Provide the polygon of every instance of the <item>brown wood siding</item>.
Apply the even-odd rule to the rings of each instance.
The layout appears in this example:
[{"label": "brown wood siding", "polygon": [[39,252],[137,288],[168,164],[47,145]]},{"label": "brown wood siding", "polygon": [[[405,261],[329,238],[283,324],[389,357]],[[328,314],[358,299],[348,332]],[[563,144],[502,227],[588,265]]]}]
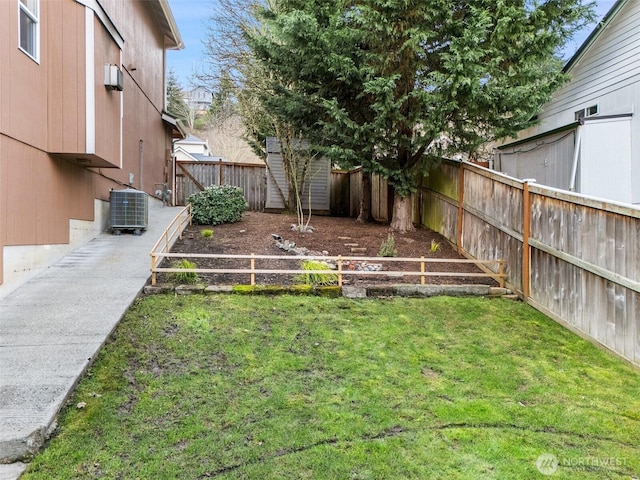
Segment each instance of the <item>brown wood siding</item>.
[{"label": "brown wood siding", "polygon": [[92,182],[89,172],[67,161],[54,159],[46,153],[15,141],[3,139],[2,149],[3,155],[3,182],[2,219],[4,234],[3,246],[14,245],[41,245],[63,243],[69,243],[69,219],[93,220],[93,190],[90,186]]},{"label": "brown wood siding", "polygon": [[85,44],[84,7],[77,2],[59,2],[59,8],[50,8],[46,23],[56,28],[49,28],[48,36],[42,47],[47,49],[49,61],[48,66],[48,152],[83,152],[85,148],[85,70]]},{"label": "brown wood siding", "polygon": [[6,196],[8,181],[7,182],[8,176],[6,175],[8,152],[8,142],[6,138],[2,136],[0,127],[0,285],[4,282],[3,274],[4,270],[3,261],[4,253],[3,249],[6,244],[7,217],[6,200]]},{"label": "brown wood siding", "polygon": [[94,54],[95,58],[94,73],[95,84],[92,86],[95,90],[95,153],[99,156],[108,160],[113,166],[121,167],[120,150],[121,126],[121,98],[123,94],[128,100],[130,90],[136,89],[125,76],[124,88],[123,92],[106,88],[104,84],[105,64],[116,65],[120,66],[120,49],[98,19],[94,17]]},{"label": "brown wood siding", "polygon": [[99,0],[101,4],[121,33],[126,42],[123,58],[123,66],[135,81],[146,93],[148,97],[157,110],[161,111],[164,107],[164,40],[149,12],[147,2],[136,0]]},{"label": "brown wood siding", "polygon": [[[0,1],[0,43],[2,50],[2,60],[0,64],[0,75],[3,79],[1,105],[0,109],[2,118],[1,127],[3,133],[26,143],[34,145],[42,149],[46,149],[47,131],[47,67],[49,60],[46,50],[42,49],[39,64],[20,50],[17,45],[18,33],[17,19],[18,19],[17,2]],[[47,18],[51,5],[47,2],[40,2],[41,18]],[[45,39],[48,31],[45,21],[41,24],[41,38]]]}]

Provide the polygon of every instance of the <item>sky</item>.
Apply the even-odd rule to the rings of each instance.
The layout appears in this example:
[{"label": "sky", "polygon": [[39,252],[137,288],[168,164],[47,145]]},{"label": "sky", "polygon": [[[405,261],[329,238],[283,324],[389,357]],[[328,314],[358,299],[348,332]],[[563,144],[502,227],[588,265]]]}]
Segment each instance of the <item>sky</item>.
[{"label": "sky", "polygon": [[[186,90],[194,86],[190,80],[195,72],[201,69],[203,65],[204,50],[203,41],[206,37],[207,25],[211,12],[211,5],[217,0],[167,0],[170,6],[185,46],[183,50],[175,51],[168,51],[167,58],[169,68],[173,68],[182,87]],[[574,39],[567,44],[564,53],[566,59],[570,58],[583,42],[596,25],[595,24],[578,33]],[[616,0],[597,0],[596,13],[598,21],[602,18],[614,4]]]}]

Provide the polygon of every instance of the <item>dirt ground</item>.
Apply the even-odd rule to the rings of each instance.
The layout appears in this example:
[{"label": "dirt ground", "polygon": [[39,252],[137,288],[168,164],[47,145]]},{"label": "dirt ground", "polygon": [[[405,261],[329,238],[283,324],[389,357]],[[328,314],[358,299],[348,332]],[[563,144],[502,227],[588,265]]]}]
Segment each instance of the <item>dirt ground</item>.
[{"label": "dirt ground", "polygon": [[[211,254],[247,254],[288,256],[291,260],[256,260],[255,268],[288,269],[299,268],[299,262],[295,262],[295,254],[286,252],[277,246],[274,235],[281,238],[280,242],[288,241],[309,249],[308,255],[322,254],[331,256],[368,257],[377,257],[381,244],[389,237],[388,225],[379,223],[360,224],[351,218],[312,216],[310,223],[314,233],[299,233],[291,229],[297,218],[292,215],[255,212],[245,212],[240,222],[215,226],[191,225],[185,231],[182,239],[177,241],[171,252],[178,253]],[[455,259],[462,258],[442,236],[430,230],[421,228],[414,232],[394,235],[397,258]],[[344,284],[420,283],[419,277],[407,275],[363,275],[346,275]],[[250,284],[249,274],[233,274],[207,273],[198,275],[202,283],[227,285],[232,284]],[[231,268],[249,268],[249,260],[243,259],[228,260],[224,259],[198,258],[193,260],[198,268],[211,269]],[[426,284],[497,284],[488,277],[444,277],[427,277]],[[427,263],[425,271],[480,273],[478,268],[470,264],[440,263]],[[292,275],[258,274],[255,281],[259,284],[272,284],[287,285],[296,282]],[[420,271],[420,265],[416,262],[381,263],[383,271]],[[356,270],[362,266],[363,261],[356,261],[344,266],[344,270]],[[159,274],[159,283],[172,283],[168,274]],[[207,229],[213,229],[213,236],[208,239],[200,233]],[[364,265],[376,264],[377,260],[365,260]]]}]

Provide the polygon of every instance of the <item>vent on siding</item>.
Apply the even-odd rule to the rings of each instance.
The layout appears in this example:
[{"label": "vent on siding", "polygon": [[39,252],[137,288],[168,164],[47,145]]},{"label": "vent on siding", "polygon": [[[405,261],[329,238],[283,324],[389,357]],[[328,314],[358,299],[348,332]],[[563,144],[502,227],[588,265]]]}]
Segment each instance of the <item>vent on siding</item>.
[{"label": "vent on siding", "polygon": [[112,231],[115,235],[119,235],[122,230],[133,230],[134,235],[140,235],[144,229],[148,227],[148,198],[145,192],[132,189],[125,189],[121,190],[111,190],[110,195],[110,223]]}]

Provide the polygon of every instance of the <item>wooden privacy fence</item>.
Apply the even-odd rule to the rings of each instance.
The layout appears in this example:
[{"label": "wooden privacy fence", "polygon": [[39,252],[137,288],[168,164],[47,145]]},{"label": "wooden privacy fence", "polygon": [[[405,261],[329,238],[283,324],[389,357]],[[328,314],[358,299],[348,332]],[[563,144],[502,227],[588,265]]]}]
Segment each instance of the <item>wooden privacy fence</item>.
[{"label": "wooden privacy fence", "polygon": [[[348,171],[336,170],[332,171],[331,186],[331,209],[332,215],[342,215],[350,217],[358,217],[360,209],[363,192],[362,185],[362,177],[364,174],[362,168],[359,167]],[[373,218],[378,221],[385,222],[390,220],[390,208],[392,199],[387,181],[378,175],[372,175],[371,212]]]},{"label": "wooden privacy fence", "polygon": [[490,259],[504,259],[508,285],[523,296],[526,302],[576,332],[606,347],[636,365],[640,364],[640,208],[587,197],[515,179],[468,163],[446,160],[422,182],[421,223],[441,234],[457,246],[460,252],[470,257]]},{"label": "wooden privacy fence", "polygon": [[[256,285],[256,274],[272,274],[288,276],[302,274],[312,274],[335,275],[338,286],[343,286],[343,276],[377,276],[420,277],[420,284],[425,284],[426,277],[455,277],[466,278],[481,277],[495,279],[503,288],[505,275],[503,271],[503,264],[502,260],[483,261],[467,259],[447,259],[384,257],[314,256],[258,255],[195,254],[179,253],[170,253],[155,249],[151,251],[152,262],[152,285],[156,285],[158,273],[235,274],[250,274],[250,285]],[[166,267],[159,266],[164,258],[214,259],[225,260],[245,260],[244,266],[235,266],[231,268],[199,268],[189,269]],[[311,270],[256,267],[256,261],[267,260],[304,262],[312,260],[334,262],[336,266],[336,270]],[[344,268],[347,262],[373,262],[377,263],[408,262],[418,265],[420,270],[413,271],[385,270],[375,271],[349,270]],[[426,271],[426,264],[445,263],[470,264],[485,268],[490,265],[497,265],[498,273],[475,273]]]},{"label": "wooden privacy fence", "polygon": [[[267,194],[267,170],[264,164],[247,164],[228,162],[210,162],[176,161],[175,190],[174,196],[176,205],[187,205],[189,196],[203,190],[210,185],[232,185],[242,188],[246,199],[249,205],[248,209],[254,211],[261,211],[265,209]],[[349,172],[332,169],[329,186],[330,206],[331,215],[340,216],[357,216],[361,197],[358,189],[361,189],[361,181],[358,172],[362,169],[357,169]]]},{"label": "wooden privacy fence", "polygon": [[210,185],[230,185],[242,188],[246,200],[249,205],[249,210],[260,211],[264,210],[266,194],[266,169],[264,165],[256,164],[225,162],[208,162],[176,161],[175,200],[177,205],[186,205],[189,196],[203,190]]}]

